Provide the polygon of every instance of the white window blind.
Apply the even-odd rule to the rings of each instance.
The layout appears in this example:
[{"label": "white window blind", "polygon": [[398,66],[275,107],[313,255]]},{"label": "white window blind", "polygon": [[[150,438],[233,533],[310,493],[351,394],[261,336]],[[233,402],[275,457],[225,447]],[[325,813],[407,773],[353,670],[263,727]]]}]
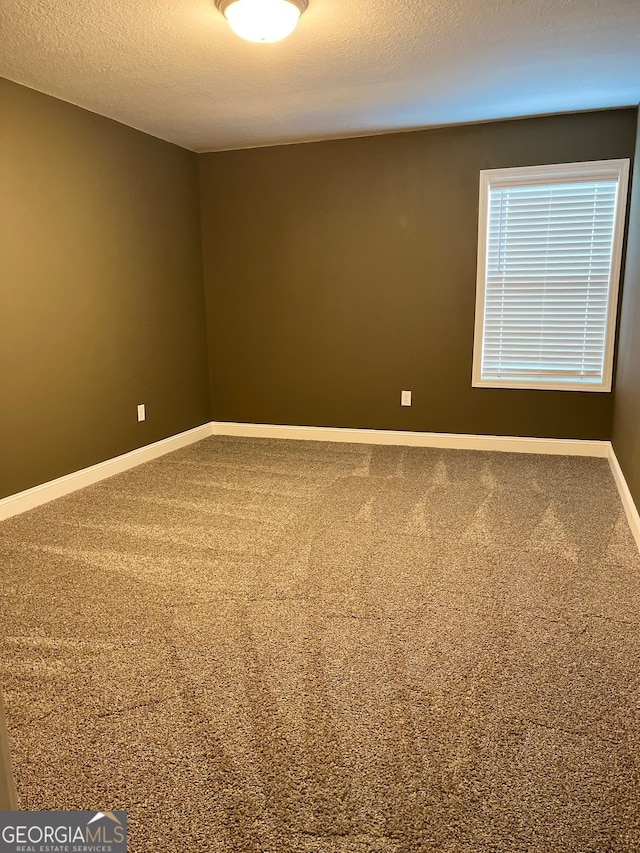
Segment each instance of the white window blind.
[{"label": "white window blind", "polygon": [[494,387],[551,388],[610,391],[616,310],[629,161],[602,162],[488,171],[481,173],[481,197],[474,385]]}]

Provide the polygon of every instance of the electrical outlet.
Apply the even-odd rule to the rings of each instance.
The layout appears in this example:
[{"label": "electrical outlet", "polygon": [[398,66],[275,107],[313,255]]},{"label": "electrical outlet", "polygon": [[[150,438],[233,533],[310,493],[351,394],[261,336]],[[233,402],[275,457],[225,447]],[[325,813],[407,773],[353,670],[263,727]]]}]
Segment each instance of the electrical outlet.
[{"label": "electrical outlet", "polygon": [[141,404],[137,406],[137,418],[138,422],[142,422],[146,420],[146,411],[145,404]]},{"label": "electrical outlet", "polygon": [[412,391],[408,390],[402,390],[401,393],[401,406],[410,407],[412,404]]}]

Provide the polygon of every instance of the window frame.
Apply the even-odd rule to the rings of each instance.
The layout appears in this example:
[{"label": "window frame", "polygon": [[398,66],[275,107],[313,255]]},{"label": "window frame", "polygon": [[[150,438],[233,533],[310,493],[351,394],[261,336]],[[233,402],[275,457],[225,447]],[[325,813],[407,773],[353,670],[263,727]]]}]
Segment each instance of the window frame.
[{"label": "window frame", "polygon": [[[574,391],[608,393],[612,390],[618,307],[628,196],[630,160],[629,158],[548,165],[481,170],[480,177],[476,298],[472,378],[472,387],[533,390]],[[482,378],[482,363],[484,344],[485,301],[489,231],[488,218],[491,188],[559,183],[574,183],[596,179],[618,181],[609,286],[602,383],[595,383],[572,379],[526,378],[514,379]]]}]

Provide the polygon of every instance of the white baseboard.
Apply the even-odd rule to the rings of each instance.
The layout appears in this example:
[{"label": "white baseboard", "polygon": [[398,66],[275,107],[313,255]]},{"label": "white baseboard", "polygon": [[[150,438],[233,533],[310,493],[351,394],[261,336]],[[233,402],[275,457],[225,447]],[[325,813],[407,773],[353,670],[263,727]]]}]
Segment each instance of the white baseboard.
[{"label": "white baseboard", "polygon": [[609,462],[625,511],[631,530],[640,550],[640,516],[610,441],[553,439],[543,438],[435,433],[362,429],[335,428],[224,422],[212,422],[212,435],[321,441],[457,449],[606,458]]},{"label": "white baseboard", "polygon": [[213,435],[405,446],[542,454],[598,457],[608,459],[633,534],[640,549],[640,516],[610,441],[552,439],[528,437],[473,435],[381,430],[218,422],[211,422],[195,428],[0,500],[0,521],[31,509]]},{"label": "white baseboard", "polygon": [[634,500],[612,445],[608,457],[609,462],[623,505],[632,533],[640,551],[640,514]]},{"label": "white baseboard", "polygon": [[0,521],[26,511],[149,461],[198,441],[213,434],[210,422],[201,426],[167,438],[54,480],[10,496],[0,500]]},{"label": "white baseboard", "polygon": [[586,456],[608,458],[610,446],[609,441],[555,439],[522,437],[436,433],[380,430],[278,425],[225,422],[212,422],[212,430],[214,435],[356,443],[369,444],[494,451],[558,455]]}]

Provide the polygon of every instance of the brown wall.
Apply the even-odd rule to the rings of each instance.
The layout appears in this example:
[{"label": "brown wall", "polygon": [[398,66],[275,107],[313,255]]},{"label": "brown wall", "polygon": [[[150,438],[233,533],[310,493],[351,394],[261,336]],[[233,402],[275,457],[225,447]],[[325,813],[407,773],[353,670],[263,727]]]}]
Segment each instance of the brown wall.
[{"label": "brown wall", "polygon": [[[634,146],[636,111],[620,110],[451,128],[360,139],[203,155],[199,160],[213,418],[225,420],[462,432],[608,438],[611,430],[612,395],[472,389],[470,384],[475,286],[478,172],[483,168],[630,156]],[[205,422],[210,418],[196,155],[34,91],[0,79],[0,401],[0,498]],[[640,415],[637,342],[630,335],[640,312],[637,230],[640,206],[636,181],[618,380],[615,441],[621,459],[638,496],[640,469],[634,426]],[[402,410],[398,402],[401,388],[414,390],[414,407]],[[137,425],[135,406],[146,402],[149,420]]]},{"label": "brown wall", "polygon": [[629,221],[626,266],[624,280],[614,406],[613,443],[615,451],[637,505],[640,506],[640,126],[639,122]]},{"label": "brown wall", "polygon": [[[197,156],[97,115],[0,79],[0,449],[0,496],[7,495],[195,426],[210,420],[199,231]],[[140,426],[136,421],[136,404],[145,402],[149,418]]]},{"label": "brown wall", "polygon": [[[475,294],[479,173],[480,169],[633,156],[636,110],[618,110],[456,127],[375,137],[210,154],[200,157],[202,219],[213,418],[217,420],[603,439],[610,437],[612,401],[611,394],[471,389],[471,377]],[[414,407],[405,410],[398,405],[402,388],[414,391]]]}]

